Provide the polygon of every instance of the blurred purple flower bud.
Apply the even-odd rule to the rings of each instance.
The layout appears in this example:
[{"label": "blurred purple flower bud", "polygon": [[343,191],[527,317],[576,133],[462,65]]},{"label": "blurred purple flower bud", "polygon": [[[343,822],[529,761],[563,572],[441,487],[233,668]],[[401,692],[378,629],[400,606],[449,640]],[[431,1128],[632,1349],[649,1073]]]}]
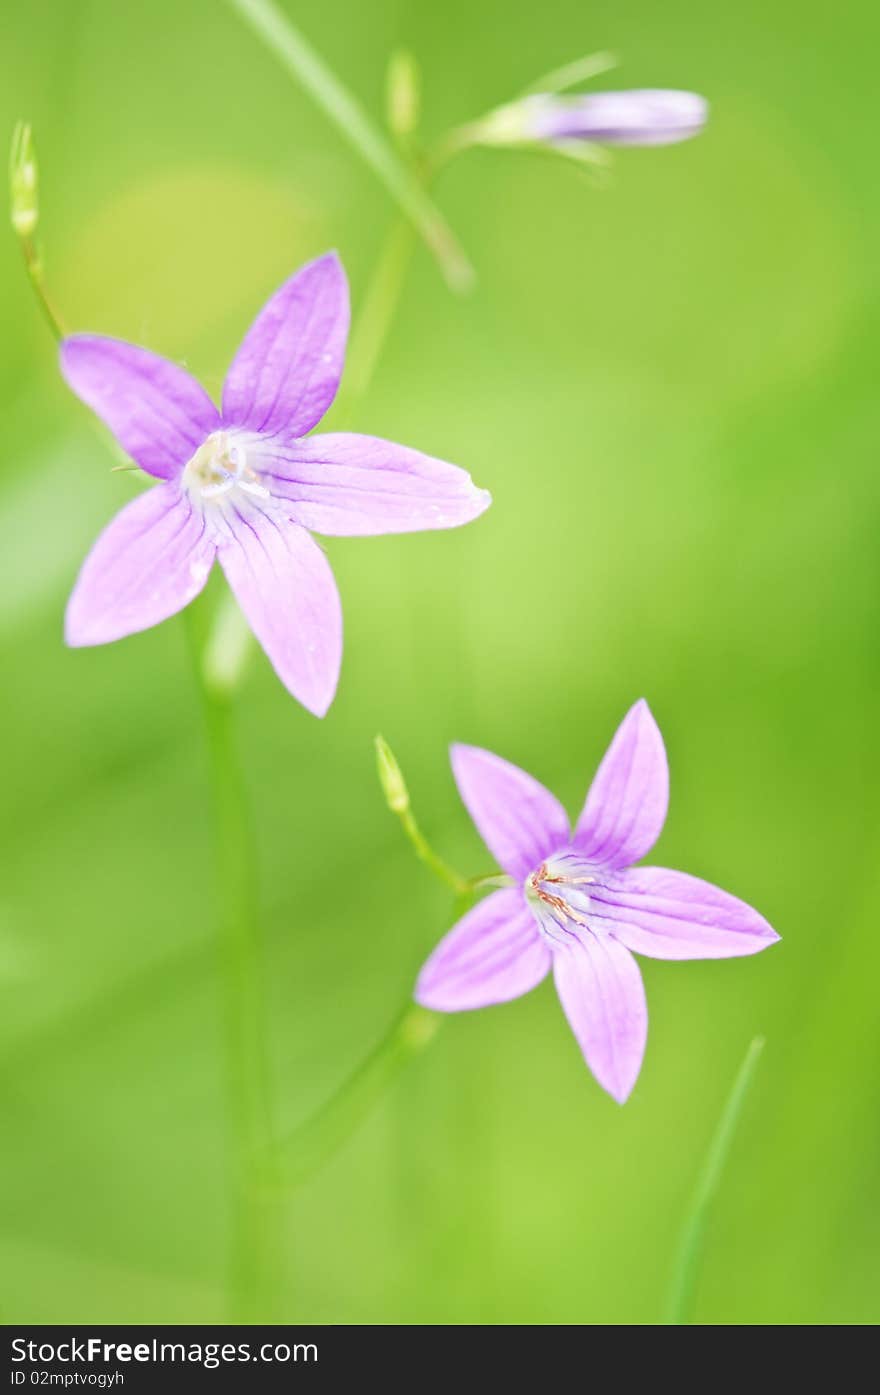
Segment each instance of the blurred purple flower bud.
[{"label": "blurred purple flower bud", "polygon": [[598,144],[648,146],[679,142],[700,133],[707,119],[708,105],[705,99],[694,93],[674,90],[633,90],[566,97],[539,94],[523,103],[523,124],[527,139],[552,143],[585,140]]}]

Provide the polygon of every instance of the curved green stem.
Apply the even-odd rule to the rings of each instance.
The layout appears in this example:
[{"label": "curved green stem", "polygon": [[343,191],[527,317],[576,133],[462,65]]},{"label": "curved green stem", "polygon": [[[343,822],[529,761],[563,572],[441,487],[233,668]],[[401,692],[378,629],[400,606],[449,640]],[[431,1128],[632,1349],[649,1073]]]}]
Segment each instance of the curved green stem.
[{"label": "curved green stem", "polygon": [[440,1016],[411,1002],[398,1017],[385,1037],[339,1088],[319,1111],[282,1141],[277,1151],[283,1175],[281,1186],[295,1187],[305,1180],[343,1144],[370,1112],[389,1084],[409,1062],[422,1052],[436,1036],[441,1020]]},{"label": "curved green stem", "polygon": [[37,233],[40,219],[39,174],[35,143],[30,123],[20,120],[15,125],[11,141],[9,161],[9,208],[11,225],[19,241],[27,274],[49,328],[58,341],[66,335],[63,324],[46,291],[42,260],[37,240]]},{"label": "curved green stem", "polygon": [[[346,373],[340,398],[344,414],[367,393],[401,297],[406,276],[416,243],[413,225],[407,218],[400,218],[390,227],[368,284],[352,333],[347,359]],[[468,147],[470,127],[462,127],[452,131],[423,156],[413,159],[412,177],[424,189],[428,189],[436,174],[457,154]]]},{"label": "curved green stem", "polygon": [[403,830],[420,861],[459,897],[468,895],[472,888],[471,880],[463,877],[444,861],[432,848],[419,827],[411,809],[408,807],[398,813]]},{"label": "curved green stem", "polygon": [[666,1324],[687,1325],[692,1311],[696,1279],[704,1245],[707,1220],[711,1205],[718,1190],[722,1174],[737,1126],[765,1042],[763,1037],[755,1037],[750,1044],[725,1103],[696,1184],[682,1230],[667,1301]]},{"label": "curved green stem", "polygon": [[66,336],[66,331],[45,287],[40,256],[35,243],[31,237],[23,236],[19,239],[28,278],[37,298],[43,316],[51,332],[59,342]]},{"label": "curved green stem", "polygon": [[274,0],[228,0],[231,5],[319,106],[380,180],[437,259],[451,288],[457,291],[468,290],[474,279],[473,270],[445,220],[429,198],[424,186],[398,156],[381,131],[340,81],[338,77]]},{"label": "curved green stem", "polygon": [[[291,1187],[305,1179],[349,1137],[404,1066],[433,1041],[442,1017],[410,1001],[381,1042],[313,1117],[307,1120],[279,1146],[278,1155],[283,1174],[282,1186]],[[376,736],[377,772],[389,808],[400,820],[403,829],[419,860],[455,894],[455,918],[465,913],[479,890],[512,884],[510,877],[495,874],[467,879],[457,872],[434,851],[416,822],[403,774],[392,750],[381,736]]]},{"label": "curved green stem", "polygon": [[374,742],[377,758],[377,772],[388,807],[399,819],[404,832],[420,861],[446,885],[451,889],[457,898],[466,897],[487,879],[466,879],[435,852],[422,832],[412,811],[410,796],[399,764],[391,748],[381,735],[377,735]]},{"label": "curved green stem", "polygon": [[394,223],[388,233],[364,295],[359,314],[353,328],[341,396],[343,415],[365,395],[372,380],[378,360],[388,336],[393,318],[400,300],[405,279],[416,240],[412,225],[402,217]]},{"label": "curved green stem", "polygon": [[271,1197],[275,1180],[273,1107],[265,1028],[264,980],[258,906],[255,846],[248,812],[247,795],[236,749],[231,689],[210,683],[204,665],[200,610],[196,604],[185,612],[204,720],[211,769],[215,814],[217,893],[222,916],[221,965],[225,999],[224,1021],[230,1118],[235,1153],[233,1187],[233,1238],[230,1280],[231,1319],[271,1321],[273,1305],[278,1301],[281,1234]]}]

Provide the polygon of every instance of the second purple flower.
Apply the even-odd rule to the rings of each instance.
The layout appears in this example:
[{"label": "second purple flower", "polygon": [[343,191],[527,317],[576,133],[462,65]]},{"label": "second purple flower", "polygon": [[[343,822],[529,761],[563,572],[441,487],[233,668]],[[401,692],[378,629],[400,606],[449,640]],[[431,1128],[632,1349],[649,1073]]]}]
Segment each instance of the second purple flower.
[{"label": "second purple flower", "polygon": [[61,343],[61,369],[68,383],[110,428],[128,455],[160,483],[128,504],[101,534],[85,562],[67,608],[65,638],[73,647],[106,643],[157,624],[185,607],[204,588],[215,559],[219,561],[248,621],[284,685],[310,712],[324,716],[336,691],[342,652],[341,608],[335,581],[324,553],[310,535],[362,536],[454,527],[475,519],[492,501],[462,469],[405,447],[362,434],[331,433],[305,438],[329,409],[339,385],[349,325],[349,300],[345,274],[337,256],[329,254],[305,266],[270,299],[246,335],[226,376],[220,411],[200,385],[182,368],[138,346],[96,335],[76,334]]},{"label": "second purple flower", "polygon": [[647,1035],[647,1005],[635,954],[665,960],[716,959],[756,954],[780,938],[759,912],[733,895],[690,875],[665,868],[634,866],[651,850],[665,822],[670,784],[662,734],[643,699],[627,713],[600,765],[573,831],[559,801],[532,776],[488,751],[466,746],[453,746],[452,764],[459,791],[478,829],[509,883],[473,907],[439,944],[421,971],[414,996],[421,1005],[444,1013],[509,1001],[536,987],[552,969],[561,1003],[590,1069],[604,1089],[622,1104],[630,1094],[641,1067]]}]

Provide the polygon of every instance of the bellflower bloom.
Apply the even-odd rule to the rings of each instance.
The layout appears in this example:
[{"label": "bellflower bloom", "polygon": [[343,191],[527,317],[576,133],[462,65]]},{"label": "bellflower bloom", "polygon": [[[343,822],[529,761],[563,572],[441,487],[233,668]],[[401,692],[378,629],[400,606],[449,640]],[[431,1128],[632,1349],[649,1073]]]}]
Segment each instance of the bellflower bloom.
[{"label": "bellflower bloom", "polygon": [[552,967],[561,1004],[587,1062],[599,1083],[621,1104],[628,1097],[639,1074],[647,1035],[647,1010],[642,979],[633,953],[669,960],[728,957],[755,954],[780,938],[756,911],[732,895],[687,874],[656,867],[632,866],[649,852],[663,828],[668,804],[668,769],[662,737],[647,704],[642,699],[626,715],[598,769],[573,833],[561,803],[530,775],[490,752],[467,746],[452,747],[452,766],[459,791],[484,841],[512,884],[493,892],[469,911],[437,947],[419,975],[415,997],[425,1007],[451,1013],[515,999],[540,983]]},{"label": "bellflower bloom", "polygon": [[142,348],[110,338],[80,333],[61,342],[61,369],[69,385],[107,425],[136,464],[160,482],[125,507],[99,537],[84,564],[66,612],[66,640],[74,646],[106,643],[149,627],[182,610],[203,588],[216,558],[249,623],[287,689],[316,716],[327,712],[337,685],[342,649],[341,609],[334,578],[323,551],[310,535],[361,536],[453,527],[471,521],[486,509],[491,499],[464,470],[405,447],[364,435],[332,433],[306,437],[331,406],[339,384],[349,324],[348,286],[340,261],[331,253],[303,267],[269,300],[246,335],[226,376],[219,411],[202,387],[182,368]]},{"label": "bellflower bloom", "polygon": [[482,143],[498,145],[547,144],[566,152],[572,151],[580,141],[595,145],[630,146],[654,146],[680,142],[699,133],[707,121],[708,105],[704,98],[686,91],[648,89],[567,96],[544,94],[529,96],[498,110],[477,126],[477,139]]}]

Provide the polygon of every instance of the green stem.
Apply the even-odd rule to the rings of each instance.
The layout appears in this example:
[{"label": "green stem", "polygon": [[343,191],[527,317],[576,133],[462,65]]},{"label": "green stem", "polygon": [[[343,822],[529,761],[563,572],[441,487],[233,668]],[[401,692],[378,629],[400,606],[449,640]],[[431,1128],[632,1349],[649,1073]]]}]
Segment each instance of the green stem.
[{"label": "green stem", "polygon": [[205,674],[199,607],[191,605],[186,614],[210,757],[215,814],[217,893],[222,916],[221,961],[225,998],[224,1014],[230,1118],[234,1139],[233,1234],[230,1281],[231,1321],[272,1321],[273,1307],[278,1301],[281,1231],[272,1196],[275,1178],[274,1125],[265,1025],[264,977],[258,907],[255,845],[248,812],[247,795],[236,749],[231,690],[210,684]]},{"label": "green stem", "polygon": [[457,872],[434,851],[421,831],[413,813],[410,797],[400,766],[389,745],[381,735],[376,735],[375,744],[377,759],[377,773],[387,805],[399,820],[406,836],[420,861],[454,892],[457,898],[469,895],[488,879],[481,878],[467,879]]},{"label": "green stem", "polygon": [[421,862],[459,897],[468,895],[472,888],[471,880],[463,877],[444,861],[432,848],[419,827],[410,806],[398,813],[403,831]]},{"label": "green stem", "polygon": [[485,889],[495,889],[510,888],[516,885],[515,879],[508,874],[500,873],[492,873],[468,879],[467,886],[469,891],[474,893]]},{"label": "green stem", "polygon": [[[439,1028],[442,1016],[414,1003],[409,1003],[379,1045],[339,1088],[321,1109],[284,1140],[278,1147],[280,1185],[285,1189],[297,1186],[308,1177],[342,1145],[369,1114],[388,1086],[408,1063],[432,1042]],[[495,875],[465,880],[435,853],[421,833],[409,807],[397,811],[405,831],[421,861],[455,892],[455,919],[464,914],[472,903],[475,892],[481,888],[511,884],[510,878]]]},{"label": "green stem", "polygon": [[321,1109],[279,1144],[278,1154],[282,1169],[282,1187],[295,1187],[305,1180],[348,1139],[405,1065],[425,1049],[437,1033],[441,1019],[438,1015],[411,1002],[396,1020],[386,1036]]},{"label": "green stem", "polygon": [[391,226],[367,287],[352,334],[341,398],[344,412],[360,401],[367,391],[386,340],[401,296],[406,274],[415,245],[415,235],[411,224],[405,219],[399,219]]},{"label": "green stem", "polygon": [[[68,332],[46,289],[41,258],[37,244],[31,235],[19,233],[19,242],[28,279],[37,299],[42,314],[52,334],[59,343],[64,339]],[[89,417],[93,429],[107,447],[122,463],[112,468],[116,471],[139,470],[138,466],[132,464],[113,435],[90,412]]]},{"label": "green stem", "polygon": [[757,1065],[765,1043],[763,1037],[756,1037],[750,1044],[726,1101],[714,1133],[694,1190],[682,1230],[667,1302],[666,1324],[687,1325],[692,1311],[696,1279],[704,1245],[708,1214],[720,1184],[722,1174],[745,1101],[752,1083]]},{"label": "green stem", "polygon": [[[412,222],[401,217],[389,229],[369,282],[352,332],[341,396],[343,414],[365,395],[369,387],[401,297],[408,268],[415,248],[416,239]],[[463,127],[452,131],[425,154],[413,160],[412,177],[424,189],[429,188],[436,174],[457,154],[469,147],[469,128]]]},{"label": "green stem", "polygon": [[[349,1137],[402,1068],[434,1039],[441,1017],[414,1003],[408,1003],[384,1039],[316,1114],[299,1127],[279,1148],[284,1187],[294,1186],[307,1177]],[[378,775],[388,806],[397,817],[419,860],[455,894],[455,915],[457,919],[469,908],[478,889],[511,884],[510,878],[497,874],[470,879],[462,877],[433,850],[417,824],[401,769],[391,749],[380,735],[376,739]]]},{"label": "green stem", "polygon": [[35,244],[30,236],[21,236],[20,242],[26,270],[29,280],[38,300],[41,311],[54,337],[60,342],[66,335],[66,330],[48,295],[44,283],[39,253]]},{"label": "green stem", "polygon": [[436,257],[450,286],[458,291],[468,290],[474,279],[473,269],[458,244],[451,230],[428,196],[426,190],[395,152],[380,130],[321,57],[274,0],[228,0],[232,7],[320,107],[380,180]]}]

